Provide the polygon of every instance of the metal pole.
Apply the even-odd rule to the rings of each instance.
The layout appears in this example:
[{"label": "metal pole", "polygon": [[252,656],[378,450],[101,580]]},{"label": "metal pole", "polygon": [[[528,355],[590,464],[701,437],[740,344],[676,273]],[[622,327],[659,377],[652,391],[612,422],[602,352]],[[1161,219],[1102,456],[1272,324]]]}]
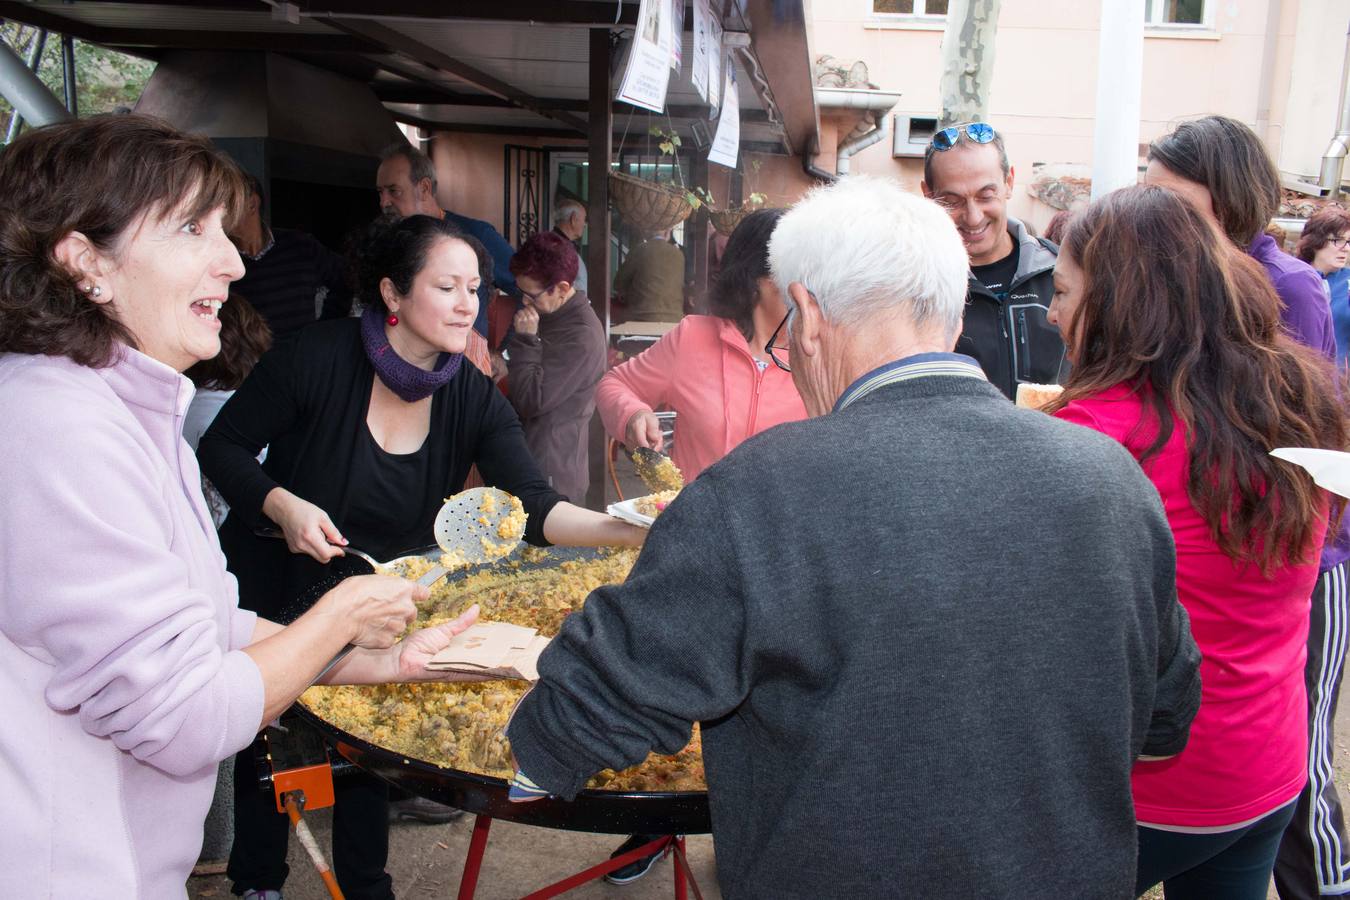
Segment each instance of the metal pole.
[{"label": "metal pole", "polygon": [[1345,159],[1350,153],[1350,29],[1347,34],[1339,96],[1337,131],[1324,153],[1319,178],[1319,184],[1327,193],[1328,199],[1335,201],[1339,196]]},{"label": "metal pole", "polygon": [[1138,179],[1138,149],[1140,129],[1144,19],[1144,0],[1102,0],[1091,197],[1095,199],[1115,189],[1136,184]]},{"label": "metal pole", "polygon": [[65,106],[72,117],[78,117],[77,75],[76,73],[74,38],[70,35],[62,35],[63,82],[65,97]]},{"label": "metal pole", "polygon": [[70,114],[39,79],[35,73],[41,62],[41,55],[45,46],[46,32],[41,30],[36,38],[30,62],[26,63],[5,42],[0,42],[0,93],[14,108],[6,143],[12,142],[25,119],[37,126],[70,119]]},{"label": "metal pole", "polygon": [[[604,328],[606,348],[609,344],[610,256],[610,222],[608,177],[613,154],[613,87],[611,79],[611,54],[610,31],[597,27],[590,31],[588,53],[588,121],[589,125],[587,214],[589,226],[588,268],[588,294],[594,310]],[[605,510],[606,461],[607,435],[597,412],[589,427],[589,485],[585,505],[594,510]]]}]

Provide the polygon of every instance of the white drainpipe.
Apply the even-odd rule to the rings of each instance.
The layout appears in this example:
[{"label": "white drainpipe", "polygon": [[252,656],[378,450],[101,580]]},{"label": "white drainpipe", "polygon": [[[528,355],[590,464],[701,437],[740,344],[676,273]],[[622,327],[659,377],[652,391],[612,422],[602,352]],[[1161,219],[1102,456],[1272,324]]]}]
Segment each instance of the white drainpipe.
[{"label": "white drainpipe", "polygon": [[818,89],[815,94],[822,110],[835,109],[860,109],[865,111],[864,119],[838,146],[836,160],[836,173],[841,176],[849,174],[851,157],[861,150],[881,140],[888,132],[889,124],[887,115],[901,97],[900,93],[871,90],[845,89]]},{"label": "white drainpipe", "polygon": [[1350,31],[1348,31],[1339,98],[1339,117],[1337,132],[1324,152],[1318,185],[1334,200],[1340,191],[1344,166],[1347,155],[1350,150]]}]

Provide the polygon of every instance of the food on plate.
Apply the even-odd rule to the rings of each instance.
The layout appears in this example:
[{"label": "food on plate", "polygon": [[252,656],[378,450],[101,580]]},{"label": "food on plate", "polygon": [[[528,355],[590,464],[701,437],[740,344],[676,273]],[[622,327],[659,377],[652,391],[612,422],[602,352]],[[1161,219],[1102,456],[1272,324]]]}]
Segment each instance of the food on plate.
[{"label": "food on plate", "polygon": [[[396,752],[437,765],[510,779],[509,744],[502,733],[512,708],[529,685],[519,682],[498,681],[468,684],[414,684],[309,688],[300,702],[341,729]],[[601,585],[623,582],[636,559],[637,549],[610,550],[592,560],[560,560],[541,568],[527,568],[513,560],[452,583],[441,582],[421,606],[415,627],[438,624],[455,616],[476,602],[480,605],[482,618],[530,627],[554,637],[568,613],[581,608],[590,592]],[[591,780],[590,787],[609,790],[666,791],[703,790],[705,786],[699,734],[696,728],[691,743],[674,757],[650,756],[642,765],[620,772],[604,771]],[[433,565],[433,561],[413,557],[406,561],[406,577],[417,578]],[[551,560],[546,550],[527,548],[520,555],[526,563]]]},{"label": "food on plate", "polygon": [[659,516],[678,494],[680,490],[668,490],[637,498],[634,501],[634,508],[640,514],[654,518]]},{"label": "food on plate", "polygon": [[1017,406],[1034,409],[1041,409],[1059,397],[1063,390],[1063,386],[1026,383],[1018,383],[1015,402]]}]

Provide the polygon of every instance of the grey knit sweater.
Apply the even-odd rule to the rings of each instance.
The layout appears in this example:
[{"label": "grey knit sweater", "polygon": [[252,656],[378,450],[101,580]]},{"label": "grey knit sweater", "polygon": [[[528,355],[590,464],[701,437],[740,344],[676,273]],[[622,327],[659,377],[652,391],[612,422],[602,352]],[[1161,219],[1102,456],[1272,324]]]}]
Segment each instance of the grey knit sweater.
[{"label": "grey knit sweater", "polygon": [[1103,435],[1013,406],[985,381],[934,376],[885,387],[828,416],[777,427],[745,443],[689,486],[659,519],[627,583],[595,591],[541,658],[539,686],[520,705],[508,732],[522,770],[550,791],[571,798],[593,772],[680,749],[701,721],[720,883],[728,898],[1019,897],[1131,897],[1137,851],[1129,772],[1137,755],[1179,752],[1199,701],[1198,654],[1175,594],[1174,544],[1157,495],[1129,454]]}]

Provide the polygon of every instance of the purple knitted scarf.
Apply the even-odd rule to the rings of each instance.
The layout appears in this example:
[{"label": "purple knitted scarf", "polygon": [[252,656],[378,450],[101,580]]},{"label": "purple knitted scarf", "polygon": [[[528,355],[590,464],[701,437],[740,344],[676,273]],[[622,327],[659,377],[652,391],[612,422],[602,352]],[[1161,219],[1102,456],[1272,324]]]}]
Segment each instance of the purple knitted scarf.
[{"label": "purple knitted scarf", "polygon": [[393,392],[405,402],[415,402],[426,398],[451,380],[457,372],[463,359],[463,354],[442,353],[434,370],[426,371],[403,360],[389,343],[384,327],[384,315],[376,308],[370,305],[361,315],[361,333],[364,349],[380,380]]}]

